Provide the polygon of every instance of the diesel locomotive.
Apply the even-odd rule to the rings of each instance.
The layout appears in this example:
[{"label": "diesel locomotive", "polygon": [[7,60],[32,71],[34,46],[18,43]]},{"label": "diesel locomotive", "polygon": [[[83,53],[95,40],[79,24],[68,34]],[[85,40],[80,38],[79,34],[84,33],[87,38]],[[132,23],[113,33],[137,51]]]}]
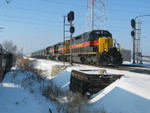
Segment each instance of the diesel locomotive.
[{"label": "diesel locomotive", "polygon": [[86,32],[71,39],[72,40],[67,40],[63,42],[58,43],[48,47],[44,50],[38,52],[32,53],[32,57],[38,56],[39,58],[44,57],[44,54],[48,59],[65,61],[70,61],[70,54],[72,57],[72,61],[74,62],[86,64],[103,65],[121,65],[123,61],[123,60],[122,56],[118,47],[115,47],[115,45],[113,41],[112,35],[109,31],[105,30],[92,30],[94,31]]}]

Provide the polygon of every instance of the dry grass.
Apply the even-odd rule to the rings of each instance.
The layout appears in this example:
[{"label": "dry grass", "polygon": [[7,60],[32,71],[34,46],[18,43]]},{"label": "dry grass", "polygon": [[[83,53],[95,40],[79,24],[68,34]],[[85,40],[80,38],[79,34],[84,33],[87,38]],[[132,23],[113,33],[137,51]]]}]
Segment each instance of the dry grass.
[{"label": "dry grass", "polygon": [[53,81],[54,80],[49,80],[48,85],[43,88],[44,90],[43,91],[43,95],[49,99],[54,101],[57,102],[60,100],[58,99],[64,96],[66,96],[67,92],[67,91],[60,90],[62,89],[56,85]]},{"label": "dry grass", "polygon": [[64,69],[64,67],[60,65],[53,65],[51,71],[51,75],[52,77],[57,75],[63,71]]},{"label": "dry grass", "polygon": [[17,64],[18,67],[25,70],[29,70],[33,67],[30,65],[30,60],[28,59],[21,58],[16,61],[18,61]]},{"label": "dry grass", "polygon": [[27,59],[22,58],[18,59],[17,65],[20,69],[25,70],[32,72],[38,76],[36,77],[42,78],[40,79],[44,79],[46,75],[44,74],[46,74],[44,70],[39,69],[35,68],[33,64],[35,64],[33,63],[37,61],[34,60],[32,61],[28,59]]},{"label": "dry grass", "polygon": [[87,113],[91,113],[89,111],[85,109],[85,106],[87,102],[87,98],[85,97],[84,97],[78,93],[74,95],[72,99],[73,100],[69,102],[66,106],[66,113],[85,113],[83,112]]},{"label": "dry grass", "polygon": [[[53,80],[46,81],[49,84],[41,84],[41,87],[43,87],[42,93],[46,98],[51,100],[52,101],[56,103],[57,109],[58,112],[69,113],[103,113],[108,113],[104,110],[106,109],[103,109],[91,111],[85,107],[87,104],[88,99],[85,97],[84,97],[78,93],[74,94],[72,94],[72,92],[63,90],[54,83]],[[45,83],[45,80],[44,78],[45,76],[43,71],[38,69],[35,69],[33,65],[32,66],[33,62],[28,59],[19,59],[17,64],[20,69],[30,71],[36,74],[36,80],[41,81],[41,83]],[[54,76],[58,74],[63,71],[63,70],[62,66],[56,65],[52,67],[51,76]],[[27,78],[22,81],[22,86],[25,88],[31,85],[32,85],[32,81],[34,78],[33,79],[32,76]],[[30,88],[29,92],[33,94],[36,92],[31,88]],[[65,97],[67,101],[61,101],[62,97],[63,98]],[[16,75],[16,74],[14,74],[13,76],[15,79]]]}]

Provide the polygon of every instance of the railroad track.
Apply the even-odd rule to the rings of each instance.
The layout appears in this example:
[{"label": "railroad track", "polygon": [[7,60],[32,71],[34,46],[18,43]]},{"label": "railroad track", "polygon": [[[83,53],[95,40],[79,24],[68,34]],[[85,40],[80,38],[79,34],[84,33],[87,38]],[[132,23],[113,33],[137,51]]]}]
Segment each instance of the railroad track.
[{"label": "railroad track", "polygon": [[133,72],[138,73],[150,75],[150,66],[145,66],[131,65],[124,65],[120,66],[99,66],[97,67],[110,69],[123,70]]},{"label": "railroad track", "polygon": [[[149,65],[145,66],[147,65],[143,66],[137,65],[128,64],[124,64],[120,66],[111,66],[113,65],[105,66],[99,66],[87,64],[82,64],[83,65],[88,66],[92,66],[101,68],[114,69],[119,70],[123,70],[137,73],[145,74],[150,75],[150,65]],[[80,64],[81,65],[80,63],[74,63],[76,64]]]},{"label": "railroad track", "polygon": [[[145,74],[150,75],[150,65],[144,66],[136,65],[124,64],[120,66],[110,66],[112,65],[108,66],[99,66],[87,64],[73,63],[75,64],[79,65],[78,64],[80,65],[91,66],[102,68],[113,69],[119,70],[123,70],[132,72]],[[64,63],[64,62],[60,61],[56,61],[55,59],[55,62],[60,62]],[[65,64],[68,63],[67,64],[70,62],[66,62],[65,63]],[[54,61],[53,59],[52,61]]]}]

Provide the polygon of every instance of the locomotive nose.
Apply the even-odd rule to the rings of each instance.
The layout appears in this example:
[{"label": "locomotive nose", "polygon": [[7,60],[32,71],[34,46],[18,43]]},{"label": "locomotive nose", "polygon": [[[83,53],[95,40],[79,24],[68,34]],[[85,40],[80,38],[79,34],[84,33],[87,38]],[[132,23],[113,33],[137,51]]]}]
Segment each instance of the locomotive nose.
[{"label": "locomotive nose", "polygon": [[98,44],[99,49],[98,47],[99,51],[97,52],[109,52],[109,48],[112,48],[113,46],[113,39],[112,38],[102,37],[98,39],[99,41],[99,46]]}]

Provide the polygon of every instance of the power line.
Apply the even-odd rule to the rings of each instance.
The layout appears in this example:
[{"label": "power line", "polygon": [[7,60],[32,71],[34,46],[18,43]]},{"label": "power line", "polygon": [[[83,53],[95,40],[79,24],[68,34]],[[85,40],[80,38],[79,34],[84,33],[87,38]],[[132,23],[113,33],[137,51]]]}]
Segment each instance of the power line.
[{"label": "power line", "polygon": [[[63,14],[59,12],[50,11],[35,9],[30,9],[32,8],[28,9],[30,8],[25,8],[14,6],[16,7],[12,6],[1,5],[1,7],[4,7],[18,9],[25,10],[37,12],[49,13],[49,14],[53,13],[54,14]],[[84,5],[72,3],[64,2],[60,1],[48,0],[43,0],[41,1],[49,2],[53,2],[59,4],[67,5],[78,6],[85,7],[86,9],[86,6]],[[129,4],[119,3],[107,2],[108,5],[112,5],[115,6],[113,5],[119,6],[123,6],[128,7],[126,6],[131,7],[137,7],[138,8],[142,6],[136,6]],[[115,9],[107,7],[107,10],[112,11],[123,12],[132,13],[130,12],[134,13],[137,13],[137,11],[129,10]],[[145,8],[150,8],[148,7],[142,7]]]},{"label": "power line", "polygon": [[[137,11],[129,10],[117,9],[110,8],[106,10],[109,11],[114,11],[118,13],[128,13],[132,14],[135,13],[133,14],[139,13]],[[144,13],[144,12],[143,11],[143,13]]]},{"label": "power line", "polygon": [[25,19],[29,20],[38,21],[50,22],[63,23],[58,21],[53,20],[43,19],[32,18],[26,17],[15,16],[7,15],[0,15],[1,16],[5,17],[9,17],[19,19]]},{"label": "power line", "polygon": [[67,5],[74,6],[86,7],[86,5],[78,4],[65,2],[60,1],[58,2],[59,1],[49,0],[43,0],[41,1],[49,2],[53,2],[54,3]]},{"label": "power line", "polygon": [[[1,7],[4,7],[12,9],[16,9],[28,11],[32,12],[30,11],[40,13],[41,12],[42,13],[51,14],[60,15],[64,15],[64,12],[59,12],[61,11],[57,12],[53,11],[42,10],[29,8],[25,8],[16,6],[11,6],[1,5]],[[84,15],[80,15],[76,14],[77,17],[82,17]]]},{"label": "power line", "polygon": [[[138,7],[143,8],[149,8],[149,6],[145,7],[147,6],[141,7],[141,3],[140,5],[135,4],[131,4],[131,2],[122,2],[120,3],[116,2],[118,3],[110,2],[111,1],[107,2],[108,6],[110,5],[111,6],[119,6],[124,7],[122,6],[127,7],[127,6],[130,7],[134,8],[133,7],[135,8],[140,8]],[[142,3],[145,3],[145,1],[143,2],[143,0],[142,1],[140,0],[135,0],[137,3],[137,1]],[[148,2],[145,4],[150,3],[150,1],[146,1]]]},{"label": "power line", "polygon": [[[26,24],[24,23],[29,24],[33,24],[40,25],[51,26],[49,23],[55,23],[55,25],[51,25],[54,26],[58,26],[56,24],[62,24],[62,22],[60,21],[51,20],[45,19],[39,19],[35,18],[23,17],[18,16],[6,15],[0,15],[1,16],[11,18],[19,19],[23,19],[33,21],[38,21],[47,22],[47,24],[42,24],[44,23],[40,24],[42,23],[28,22],[22,21],[18,20],[20,21],[14,20],[9,20],[11,19],[7,20],[9,19],[5,20],[7,19],[3,20],[1,21],[5,21],[17,23],[21,23]],[[128,19],[121,19],[115,18],[111,18],[111,20],[115,20],[119,21],[117,20],[122,21],[128,21]],[[79,26],[83,27],[85,25],[80,23],[75,23],[77,27],[78,26],[81,27]],[[119,27],[119,29],[123,28],[125,27]]]},{"label": "power line", "polygon": [[39,23],[31,22],[27,22],[21,21],[9,20],[3,19],[5,20],[1,19],[0,20],[3,21],[16,23],[27,24],[28,24],[32,25],[30,24],[35,25],[39,25],[52,27],[53,26],[60,26],[62,25],[58,25],[54,24],[56,25],[48,24]]},{"label": "power line", "polygon": [[[62,22],[60,21],[51,20],[45,19],[43,19],[32,18],[24,17],[16,16],[4,15],[0,15],[1,16],[10,18],[21,19],[25,19],[31,21],[37,21],[48,22],[48,23],[49,26],[49,23],[62,24]],[[34,22],[20,22],[20,20],[18,21],[14,20],[16,21],[12,20],[9,19],[8,21],[9,21],[17,23],[17,22],[20,23],[28,23],[37,24],[37,25],[40,23],[34,23],[36,22],[32,23]],[[80,26],[81,25],[85,25],[80,23],[75,23],[75,24]],[[47,24],[39,24],[41,25],[47,25]],[[7,21],[6,18],[5,21]]]},{"label": "power line", "polygon": [[[36,12],[40,13],[39,12],[51,14],[57,14],[61,15],[59,14],[63,15],[62,13],[58,12],[43,10],[28,8],[17,7],[11,6],[1,5],[1,7],[5,7],[13,9],[19,9],[28,11],[32,11]],[[15,16],[9,15],[0,15],[0,16],[7,17],[22,19],[30,20],[33,21],[31,20],[38,21],[48,22],[59,23],[63,23],[60,21],[51,20],[43,19],[34,18],[26,17]],[[85,7],[85,5],[71,3],[59,1],[49,0],[41,0],[44,1],[49,2],[53,2],[57,4],[69,5],[80,6]],[[106,10],[111,11],[113,11],[122,13],[125,12],[132,14],[133,13],[137,13],[136,11],[132,11],[128,10],[116,9],[110,8]],[[123,17],[123,19],[117,18],[113,19],[115,18],[111,18],[111,20],[122,21],[129,21],[128,19],[124,19]],[[33,23],[38,25],[40,23],[30,22],[26,22],[14,21],[14,22],[18,23],[16,22],[21,23]],[[79,16],[80,15],[76,15],[80,17],[82,18],[83,17],[84,19],[84,16],[82,15]],[[84,24],[77,23],[77,24],[82,25]],[[8,20],[12,22],[14,20]],[[47,25],[45,24],[44,24],[42,25]],[[109,18],[108,20],[110,20]]]},{"label": "power line", "polygon": [[15,6],[11,6],[1,5],[1,7],[4,7],[12,9],[17,9],[29,11],[38,12],[46,13],[51,14],[51,13],[56,14],[63,14],[59,12],[48,11],[46,10],[40,10],[36,9],[26,8]]},{"label": "power line", "polygon": [[[44,10],[34,9],[28,8],[24,8],[15,6],[11,6],[1,5],[1,7],[5,7],[9,8],[13,9],[11,8],[15,9],[19,9],[28,11],[39,12],[51,14],[51,13],[54,14],[58,14],[61,15],[59,14],[63,15],[63,13],[59,12],[50,11]],[[136,11],[130,10],[116,9],[107,7],[107,11],[113,11],[123,13],[123,12],[130,13],[130,14],[133,13],[139,13]],[[50,1],[48,0],[42,0],[48,2],[53,2],[61,4],[69,5],[78,6],[87,7],[84,5],[76,4],[64,2],[62,2],[58,1],[60,2],[51,0]],[[116,5],[118,6],[119,5],[127,6],[129,5],[121,4]],[[75,15],[78,16],[83,16],[81,15]],[[117,4],[112,4],[114,5],[115,5]],[[131,7],[133,6],[131,5],[130,5]],[[107,4],[109,4],[108,2]],[[111,4],[113,3],[109,3]],[[143,13],[145,13],[144,11]]]}]

